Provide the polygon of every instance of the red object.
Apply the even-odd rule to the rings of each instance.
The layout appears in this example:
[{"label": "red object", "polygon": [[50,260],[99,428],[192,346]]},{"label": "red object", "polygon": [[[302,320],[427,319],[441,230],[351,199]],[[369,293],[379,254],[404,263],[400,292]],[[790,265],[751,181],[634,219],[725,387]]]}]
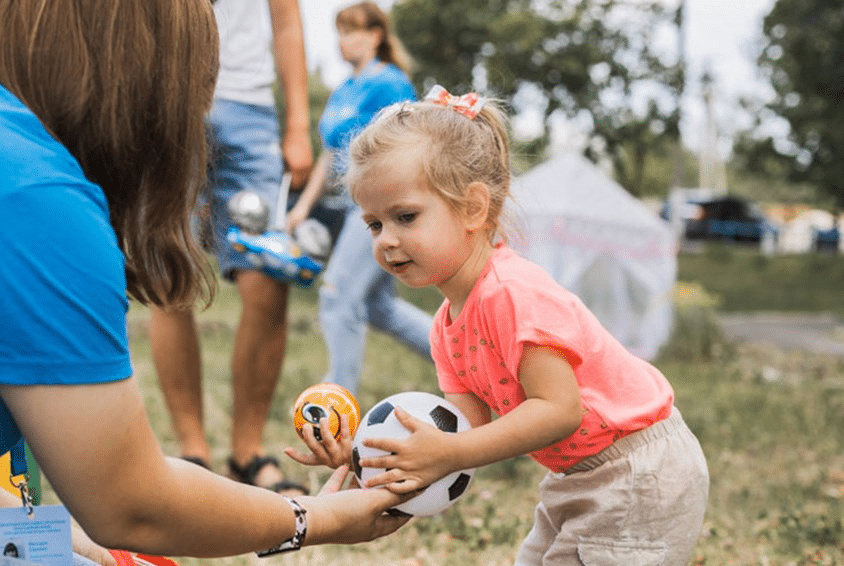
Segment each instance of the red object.
[{"label": "red object", "polygon": [[115,559],[118,566],[179,566],[176,562],[169,558],[158,556],[154,556],[137,553],[132,553],[127,551],[110,549],[109,551]]}]

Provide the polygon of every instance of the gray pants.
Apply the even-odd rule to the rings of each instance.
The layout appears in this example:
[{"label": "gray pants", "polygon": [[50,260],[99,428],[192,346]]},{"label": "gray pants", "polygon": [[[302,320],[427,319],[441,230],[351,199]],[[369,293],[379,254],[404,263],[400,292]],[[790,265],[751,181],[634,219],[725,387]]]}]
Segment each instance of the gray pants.
[{"label": "gray pants", "polygon": [[669,418],[619,440],[601,452],[580,462],[564,474],[548,473],[540,485],[540,502],[535,509],[535,523],[517,555],[516,566],[540,565],[545,566],[684,566],[688,564],[700,534],[708,495],[709,478],[705,458],[698,442],[675,407]]}]

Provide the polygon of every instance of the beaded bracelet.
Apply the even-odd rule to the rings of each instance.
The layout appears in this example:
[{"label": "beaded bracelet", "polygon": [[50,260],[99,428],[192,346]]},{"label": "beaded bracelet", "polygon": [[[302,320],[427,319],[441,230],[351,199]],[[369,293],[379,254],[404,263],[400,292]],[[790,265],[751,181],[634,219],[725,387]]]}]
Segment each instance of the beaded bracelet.
[{"label": "beaded bracelet", "polygon": [[258,557],[264,557],[285,552],[299,550],[303,544],[307,530],[307,523],[306,510],[295,500],[287,496],[283,496],[287,501],[293,510],[295,518],[295,533],[289,538],[282,542],[278,546],[265,550],[256,552]]}]

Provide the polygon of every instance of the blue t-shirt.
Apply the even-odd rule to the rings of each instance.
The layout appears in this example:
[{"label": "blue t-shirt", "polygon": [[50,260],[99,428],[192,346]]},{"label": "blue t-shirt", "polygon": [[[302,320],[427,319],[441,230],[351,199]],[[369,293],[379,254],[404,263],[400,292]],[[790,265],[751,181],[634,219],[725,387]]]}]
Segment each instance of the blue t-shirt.
[{"label": "blue t-shirt", "polygon": [[[128,306],[123,256],[110,223],[107,201],[100,187],[88,181],[75,158],[46,131],[37,118],[5,88],[0,85],[0,383],[16,385],[55,384],[68,385],[114,381],[131,376],[126,321]],[[0,453],[4,453],[20,439],[20,433],[5,404],[0,399]]]},{"label": "blue t-shirt", "polygon": [[371,121],[377,112],[383,108],[397,102],[415,100],[416,96],[413,86],[405,74],[396,66],[392,64],[383,65],[376,59],[369,63],[359,75],[350,77],[331,94],[319,122],[319,130],[324,146],[332,150],[345,150],[354,135]]}]

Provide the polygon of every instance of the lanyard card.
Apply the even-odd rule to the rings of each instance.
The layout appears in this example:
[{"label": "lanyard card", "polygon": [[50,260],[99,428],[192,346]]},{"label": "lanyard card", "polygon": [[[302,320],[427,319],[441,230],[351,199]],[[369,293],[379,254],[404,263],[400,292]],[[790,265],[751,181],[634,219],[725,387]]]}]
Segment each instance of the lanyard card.
[{"label": "lanyard card", "polygon": [[32,562],[30,561],[3,555],[0,555],[0,566],[42,566],[42,564],[37,562]]},{"label": "lanyard card", "polygon": [[0,566],[29,566],[34,563],[44,566],[72,566],[71,522],[69,513],[65,507],[60,505],[43,505],[34,507],[34,516],[30,517],[22,506],[2,508],[0,510]]}]

